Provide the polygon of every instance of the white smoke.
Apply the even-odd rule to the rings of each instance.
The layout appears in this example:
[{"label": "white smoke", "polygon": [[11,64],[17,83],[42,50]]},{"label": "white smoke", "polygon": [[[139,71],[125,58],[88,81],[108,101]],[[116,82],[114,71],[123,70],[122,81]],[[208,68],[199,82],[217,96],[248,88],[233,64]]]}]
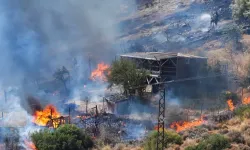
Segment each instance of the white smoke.
[{"label": "white smoke", "polygon": [[[0,90],[2,91],[14,86],[19,88],[17,93],[13,95],[9,93],[8,101],[5,105],[4,98],[1,94],[0,101],[1,111],[8,112],[8,114],[4,119],[4,124],[11,126],[15,125],[12,120],[24,120],[31,121],[29,114],[22,108],[21,103],[25,94],[44,95],[44,93],[38,93],[36,85],[30,85],[27,87],[23,85],[24,78],[30,83],[39,78],[52,80],[52,75],[57,68],[64,66],[71,69],[72,65],[72,58],[76,57],[80,65],[72,74],[76,83],[80,82],[86,72],[87,64],[89,58],[93,61],[108,61],[120,50],[114,48],[115,40],[120,34],[118,20],[121,13],[119,9],[123,4],[123,0],[104,0],[100,1],[86,0],[52,0],[54,1],[46,0],[39,1],[29,0],[7,0],[9,1],[1,0],[0,5],[0,68],[1,72],[0,77]],[[21,132],[21,136],[26,136],[27,131],[34,127],[29,125]],[[131,7],[136,7],[135,2],[132,0],[125,3]],[[72,84],[72,89],[75,87]]]},{"label": "white smoke", "polygon": [[193,24],[192,25],[192,30],[199,30],[203,32],[207,32],[208,31],[210,27],[211,15],[207,13],[204,13],[202,14],[195,19]]},{"label": "white smoke", "polygon": [[211,16],[210,14],[204,13],[206,14],[202,14],[199,19],[200,23],[200,27],[202,32],[207,32],[208,31],[210,26]]},{"label": "white smoke", "polygon": [[[53,1],[45,0],[41,1],[25,0],[22,1],[10,0],[8,1],[0,1],[0,22],[0,40],[1,44],[0,67],[1,73],[0,78],[5,78],[6,84],[20,83],[25,76],[31,79],[34,77],[46,76],[50,77],[51,73],[57,68],[64,65],[70,67],[72,58],[77,56],[83,58],[86,63],[89,56],[94,61],[108,61],[120,50],[114,48],[115,40],[120,33],[118,22],[118,17],[121,13],[118,8],[122,7],[123,3],[123,0],[100,1],[84,0],[69,0],[61,1],[57,0]],[[131,5],[128,7],[136,7],[133,1],[130,0],[131,4],[126,1],[126,5]]]}]

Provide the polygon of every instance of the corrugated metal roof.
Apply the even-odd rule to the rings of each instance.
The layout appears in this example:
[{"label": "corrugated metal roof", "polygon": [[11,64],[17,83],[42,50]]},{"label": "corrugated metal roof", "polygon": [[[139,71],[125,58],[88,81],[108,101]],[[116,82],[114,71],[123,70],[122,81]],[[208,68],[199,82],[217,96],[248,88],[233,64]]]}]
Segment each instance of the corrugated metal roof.
[{"label": "corrugated metal roof", "polygon": [[196,58],[208,59],[205,57],[196,56],[192,55],[179,53],[173,52],[163,53],[165,52],[135,52],[133,53],[129,53],[121,55],[121,57],[125,57],[138,58],[146,59],[155,60],[159,60],[168,58],[179,57]]}]

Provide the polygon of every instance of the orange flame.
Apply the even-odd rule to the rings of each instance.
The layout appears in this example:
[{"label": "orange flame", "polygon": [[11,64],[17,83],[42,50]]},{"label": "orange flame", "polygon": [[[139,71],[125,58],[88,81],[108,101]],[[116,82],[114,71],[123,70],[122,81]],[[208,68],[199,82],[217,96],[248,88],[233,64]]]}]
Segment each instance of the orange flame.
[{"label": "orange flame", "polygon": [[91,78],[90,76],[91,80],[98,80],[96,79],[103,81],[107,81],[107,79],[104,74],[107,69],[109,69],[109,65],[103,63],[99,63],[101,64],[98,64],[96,71],[95,69],[91,74]]},{"label": "orange flame", "polygon": [[24,143],[26,146],[27,150],[37,150],[36,147],[33,142],[32,142],[25,140]]},{"label": "orange flame", "polygon": [[159,128],[157,124],[154,128],[154,130],[158,130],[158,127],[159,129],[159,131],[163,131],[163,129],[164,128],[160,127]]},{"label": "orange flame", "polygon": [[228,106],[230,111],[232,111],[236,108],[235,107],[232,100],[230,98],[227,102]]},{"label": "orange flame", "polygon": [[176,129],[176,132],[178,132],[189,129],[193,127],[202,125],[204,122],[203,117],[199,118],[201,119],[195,121],[189,122],[183,121],[185,122],[180,123],[182,122],[175,122],[170,125],[170,128],[175,129]]},{"label": "orange flame", "polygon": [[51,105],[47,105],[44,109],[45,110],[40,111],[36,111],[33,117],[33,122],[38,125],[41,126],[46,126],[49,121],[50,121],[50,117],[52,118],[56,118],[60,117],[60,113],[58,112],[57,111],[55,106]]},{"label": "orange flame", "polygon": [[244,97],[246,98],[242,99],[242,104],[246,105],[249,104],[250,104],[250,97]]}]

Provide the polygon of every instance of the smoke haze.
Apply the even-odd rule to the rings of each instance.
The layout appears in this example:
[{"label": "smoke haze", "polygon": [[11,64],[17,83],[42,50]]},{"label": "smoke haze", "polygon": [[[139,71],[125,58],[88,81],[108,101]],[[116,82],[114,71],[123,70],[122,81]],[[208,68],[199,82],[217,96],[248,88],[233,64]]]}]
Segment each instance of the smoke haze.
[{"label": "smoke haze", "polygon": [[86,61],[89,56],[94,61],[107,61],[115,55],[119,51],[114,46],[115,39],[119,32],[119,26],[116,25],[116,20],[120,13],[118,11],[122,4],[122,0],[103,1],[81,0],[71,0],[61,1],[57,0],[53,1],[45,0],[41,1],[25,0],[0,0],[0,40],[1,44],[0,47],[1,51],[0,60],[0,69],[1,71],[0,80],[6,84],[20,84],[24,77],[29,78],[35,78],[42,76],[51,75],[55,69],[63,65],[68,67],[74,57],[79,56]]}]

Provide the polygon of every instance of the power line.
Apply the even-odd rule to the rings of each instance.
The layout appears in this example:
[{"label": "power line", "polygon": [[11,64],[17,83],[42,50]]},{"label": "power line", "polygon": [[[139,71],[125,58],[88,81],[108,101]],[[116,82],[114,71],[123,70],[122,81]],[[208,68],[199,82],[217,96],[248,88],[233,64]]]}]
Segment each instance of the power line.
[{"label": "power line", "polygon": [[164,82],[158,82],[156,83],[143,85],[135,87],[131,87],[130,89],[135,89],[144,87],[148,85],[157,85],[166,84],[175,83],[187,81],[194,80],[204,79],[209,78],[213,78],[221,76],[224,76],[228,74],[218,74],[216,75],[209,76],[197,77],[193,77],[180,79],[176,80],[172,80]]}]

